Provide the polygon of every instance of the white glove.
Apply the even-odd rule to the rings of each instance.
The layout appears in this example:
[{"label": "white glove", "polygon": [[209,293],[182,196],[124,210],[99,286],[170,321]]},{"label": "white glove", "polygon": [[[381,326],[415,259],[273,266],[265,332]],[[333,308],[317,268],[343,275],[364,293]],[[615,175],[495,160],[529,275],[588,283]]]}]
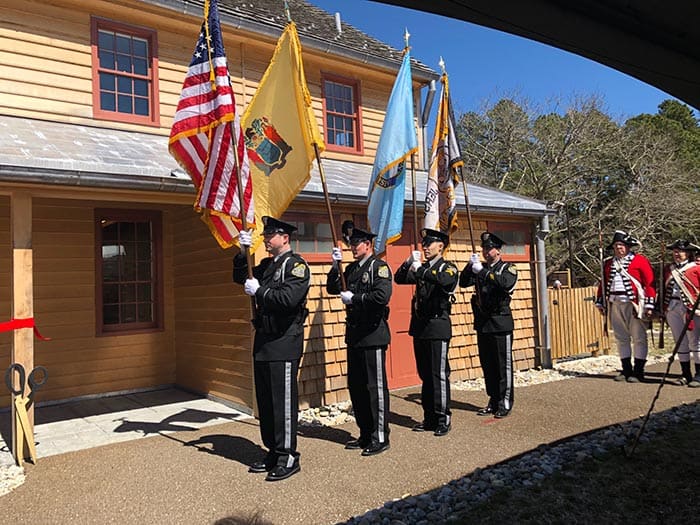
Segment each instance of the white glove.
[{"label": "white glove", "polygon": [[252,244],[252,229],[247,231],[245,230],[241,230],[238,235],[239,243],[241,246],[250,247]]},{"label": "white glove", "polygon": [[410,270],[410,271],[414,272],[418,270],[417,269],[421,267],[421,263],[420,261],[416,261],[414,260],[411,265]]},{"label": "white glove", "polygon": [[342,303],[345,305],[349,305],[352,304],[353,292],[352,292],[348,290],[344,291],[341,291],[340,295]]},{"label": "white glove", "polygon": [[337,247],[333,247],[335,248],[332,248],[332,254],[331,254],[333,262],[336,263],[341,262],[343,258],[342,252],[341,248]]},{"label": "white glove", "polygon": [[422,257],[422,252],[419,250],[416,250],[412,251],[412,260],[415,261],[420,262]]},{"label": "white glove", "polygon": [[244,291],[247,295],[251,296],[255,295],[256,291],[258,290],[260,286],[259,281],[255,278],[245,280]]},{"label": "white glove", "polygon": [[478,254],[475,253],[471,255],[470,259],[471,269],[474,274],[477,274],[481,272],[483,268],[483,266],[482,262],[481,262]]}]

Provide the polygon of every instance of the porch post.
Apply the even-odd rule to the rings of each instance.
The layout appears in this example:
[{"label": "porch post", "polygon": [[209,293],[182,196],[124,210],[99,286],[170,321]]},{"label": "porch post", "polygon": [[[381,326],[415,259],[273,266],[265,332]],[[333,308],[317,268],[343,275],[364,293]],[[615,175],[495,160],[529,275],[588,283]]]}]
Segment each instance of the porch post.
[{"label": "porch post", "polygon": [[[32,242],[32,196],[26,192],[13,192],[11,196],[11,215],[12,275],[12,319],[33,318],[33,265]],[[34,367],[34,341],[32,328],[20,328],[13,331],[11,355],[11,362],[23,365],[28,375]],[[17,426],[16,409],[13,401],[12,406],[12,451],[15,459],[20,466],[24,458],[29,456],[28,444],[23,440],[18,439],[21,429]],[[34,410],[32,404],[28,409],[30,432],[30,439],[34,437]],[[23,443],[22,450],[18,450],[18,443]]]}]

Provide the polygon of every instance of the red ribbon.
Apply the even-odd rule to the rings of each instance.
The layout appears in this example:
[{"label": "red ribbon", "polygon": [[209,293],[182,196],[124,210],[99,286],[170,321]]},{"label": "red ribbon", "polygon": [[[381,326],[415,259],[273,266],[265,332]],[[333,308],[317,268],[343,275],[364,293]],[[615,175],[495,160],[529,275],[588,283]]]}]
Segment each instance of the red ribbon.
[{"label": "red ribbon", "polygon": [[26,328],[32,328],[35,336],[39,339],[46,341],[51,340],[51,338],[42,336],[36,327],[34,322],[34,318],[25,318],[21,319],[12,319],[9,321],[0,323],[0,332],[12,331],[17,329]]}]

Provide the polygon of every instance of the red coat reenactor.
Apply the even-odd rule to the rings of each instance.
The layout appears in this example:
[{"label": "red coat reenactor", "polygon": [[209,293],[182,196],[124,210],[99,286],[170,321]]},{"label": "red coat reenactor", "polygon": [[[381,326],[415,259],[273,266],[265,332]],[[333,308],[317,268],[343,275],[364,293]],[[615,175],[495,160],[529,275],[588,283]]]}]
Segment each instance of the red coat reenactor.
[{"label": "red coat reenactor", "polygon": [[[634,383],[643,381],[648,349],[646,319],[650,319],[653,312],[656,296],[654,285],[654,272],[648,259],[640,254],[633,252],[631,248],[640,247],[639,241],[623,231],[619,230],[614,233],[613,238],[608,248],[613,250],[613,257],[606,259],[604,263],[604,287],[599,284],[596,305],[604,314],[607,309],[610,316],[610,322],[617,344],[623,370],[614,380]],[[634,367],[632,363],[632,354],[634,350]]]},{"label": "red coat reenactor", "polygon": [[[693,259],[694,253],[700,251],[699,247],[686,240],[680,239],[665,247],[673,251],[673,263],[664,267],[664,302],[663,309],[666,320],[678,345],[677,351],[681,368],[681,376],[676,383],[681,386],[687,385],[694,388],[700,387],[700,319],[695,318],[691,320],[687,331],[679,343],[679,338],[690,315],[700,287],[700,268]],[[691,355],[695,364],[695,376],[694,378],[691,369]]]}]

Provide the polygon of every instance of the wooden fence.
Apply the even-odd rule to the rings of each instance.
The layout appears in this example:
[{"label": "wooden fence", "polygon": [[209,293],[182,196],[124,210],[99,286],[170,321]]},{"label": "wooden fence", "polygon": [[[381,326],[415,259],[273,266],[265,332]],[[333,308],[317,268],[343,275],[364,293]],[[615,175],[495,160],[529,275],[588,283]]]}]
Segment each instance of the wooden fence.
[{"label": "wooden fence", "polygon": [[595,306],[596,287],[573,288],[548,289],[551,336],[551,356],[553,360],[582,355],[597,355],[609,353],[610,347],[608,339],[603,333],[603,318]]}]

